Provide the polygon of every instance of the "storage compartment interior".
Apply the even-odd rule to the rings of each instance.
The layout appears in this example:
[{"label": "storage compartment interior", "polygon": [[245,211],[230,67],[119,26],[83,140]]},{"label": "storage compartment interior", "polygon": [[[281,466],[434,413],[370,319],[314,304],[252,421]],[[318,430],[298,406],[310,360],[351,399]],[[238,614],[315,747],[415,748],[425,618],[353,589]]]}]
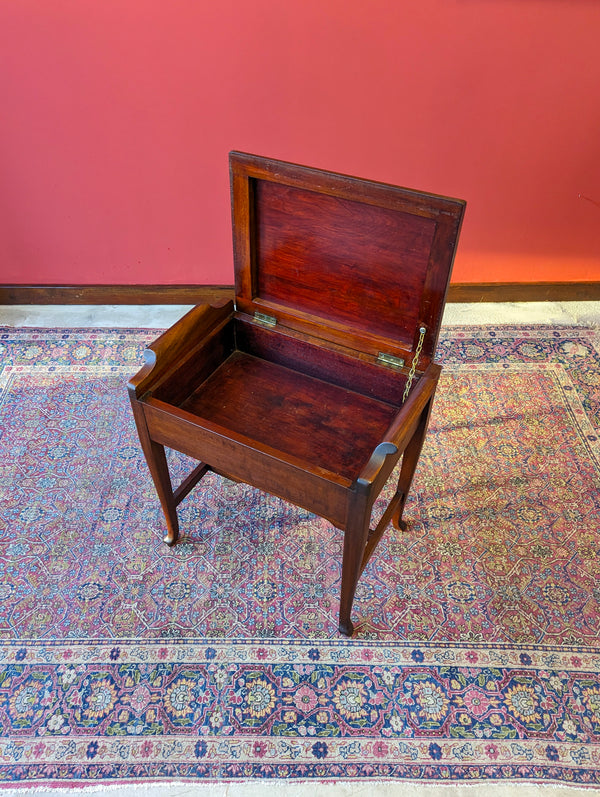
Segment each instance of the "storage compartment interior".
[{"label": "storage compartment interior", "polygon": [[283,330],[270,329],[248,319],[235,317],[216,332],[152,393],[154,397],[223,430],[224,434],[234,433],[300,460],[312,468],[322,469],[354,481],[368,461],[374,449],[385,437],[386,432],[401,406],[406,374],[331,348],[324,348],[316,342],[289,335]]}]

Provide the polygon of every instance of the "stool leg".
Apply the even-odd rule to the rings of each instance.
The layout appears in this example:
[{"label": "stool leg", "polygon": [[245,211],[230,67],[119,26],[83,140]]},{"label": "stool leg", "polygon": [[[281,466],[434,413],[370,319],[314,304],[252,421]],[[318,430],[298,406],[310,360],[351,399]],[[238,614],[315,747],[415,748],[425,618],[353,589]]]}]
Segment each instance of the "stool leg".
[{"label": "stool leg", "polygon": [[393,525],[400,530],[406,530],[407,526],[406,522],[401,519],[406,501],[413,479],[425,438],[432,406],[432,398],[423,409],[414,433],[404,451],[396,495],[401,493],[401,500],[392,518]]},{"label": "stool leg", "polygon": [[179,526],[173,490],[164,447],[150,438],[143,411],[136,401],[132,399],[132,407],[141,446],[163,510],[167,527],[167,534],[164,538],[164,542],[170,546],[176,544],[179,534]]},{"label": "stool leg", "polygon": [[369,531],[370,513],[371,508],[366,495],[354,494],[350,502],[348,523],[345,531],[342,566],[342,580],[340,596],[339,631],[346,636],[353,636],[354,626],[351,620],[351,612],[357,584],[361,571]]},{"label": "stool leg", "polygon": [[150,453],[145,451],[146,459],[161,505],[165,517],[167,528],[167,534],[164,538],[164,542],[170,546],[176,544],[179,534],[179,524],[170,476],[164,447],[150,440]]}]

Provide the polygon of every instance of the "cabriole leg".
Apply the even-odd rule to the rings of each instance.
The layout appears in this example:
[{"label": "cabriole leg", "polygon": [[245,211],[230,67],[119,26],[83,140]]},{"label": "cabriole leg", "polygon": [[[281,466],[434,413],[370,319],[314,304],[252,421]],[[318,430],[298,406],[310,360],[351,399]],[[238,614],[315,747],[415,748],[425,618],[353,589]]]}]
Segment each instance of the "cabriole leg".
[{"label": "cabriole leg", "polygon": [[158,495],[165,518],[167,527],[167,534],[164,538],[164,542],[170,546],[176,544],[179,534],[179,526],[172,486],[164,447],[150,440],[150,455],[145,451],[147,463]]},{"label": "cabriole leg", "polygon": [[339,631],[346,636],[353,636],[354,626],[351,620],[351,612],[357,584],[362,568],[362,564],[368,536],[370,517],[370,505],[367,500],[367,496],[362,494],[354,494],[351,500],[349,511],[349,520],[345,531],[342,566],[342,580],[340,598],[339,625]]},{"label": "cabriole leg", "polygon": [[398,506],[392,517],[392,522],[395,527],[401,530],[406,530],[407,526],[406,522],[402,520],[402,516],[407,497],[410,489],[426,435],[433,399],[430,400],[422,411],[417,427],[403,454],[401,468],[396,495],[401,496]]},{"label": "cabriole leg", "polygon": [[167,534],[164,538],[164,542],[170,546],[175,544],[179,535],[179,526],[176,508],[177,504],[175,500],[164,446],[157,443],[150,438],[143,411],[136,401],[132,399],[132,406],[140,443],[164,513],[167,527]]}]

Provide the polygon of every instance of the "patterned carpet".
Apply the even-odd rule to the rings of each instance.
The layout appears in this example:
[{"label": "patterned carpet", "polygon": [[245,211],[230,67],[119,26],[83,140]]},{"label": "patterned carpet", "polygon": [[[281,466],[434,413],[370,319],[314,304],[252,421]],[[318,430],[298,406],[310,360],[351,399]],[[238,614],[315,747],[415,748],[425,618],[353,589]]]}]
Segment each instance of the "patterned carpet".
[{"label": "patterned carpet", "polygon": [[[463,328],[444,333],[438,351],[444,370],[426,445],[405,514],[409,531],[389,530],[360,582],[355,604],[356,636],[350,642],[336,634],[342,535],[323,520],[248,487],[208,476],[180,507],[184,540],[171,550],[162,543],[163,519],[138,445],[124,384],[141,365],[143,348],[157,333],[143,330],[0,330],[0,535],[0,785],[282,778],[469,781],[487,779],[600,784],[600,334],[582,328]],[[173,454],[172,470],[183,475],[190,463]]]}]

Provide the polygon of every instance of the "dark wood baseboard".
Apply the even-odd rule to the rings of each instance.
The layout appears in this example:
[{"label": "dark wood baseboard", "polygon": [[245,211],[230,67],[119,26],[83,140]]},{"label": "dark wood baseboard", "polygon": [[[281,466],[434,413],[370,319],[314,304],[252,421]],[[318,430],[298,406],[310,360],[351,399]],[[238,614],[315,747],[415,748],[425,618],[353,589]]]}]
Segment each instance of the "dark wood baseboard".
[{"label": "dark wood baseboard", "polygon": [[[118,305],[135,304],[180,304],[185,305],[212,304],[233,298],[233,286],[197,285],[0,285],[0,305],[29,304],[51,305],[62,304]],[[542,283],[455,283],[450,285],[447,300],[451,302],[511,302],[534,301],[567,301],[600,300],[600,282],[546,282]]]},{"label": "dark wood baseboard", "polygon": [[544,301],[600,301],[600,282],[593,282],[548,282],[526,283],[458,283],[449,285],[448,302],[464,302],[468,303],[491,302],[521,302]]},{"label": "dark wood baseboard", "polygon": [[65,304],[100,305],[177,304],[185,305],[210,304],[233,298],[234,294],[233,286],[192,285],[2,285],[0,289],[0,304],[10,305],[15,304]]}]

